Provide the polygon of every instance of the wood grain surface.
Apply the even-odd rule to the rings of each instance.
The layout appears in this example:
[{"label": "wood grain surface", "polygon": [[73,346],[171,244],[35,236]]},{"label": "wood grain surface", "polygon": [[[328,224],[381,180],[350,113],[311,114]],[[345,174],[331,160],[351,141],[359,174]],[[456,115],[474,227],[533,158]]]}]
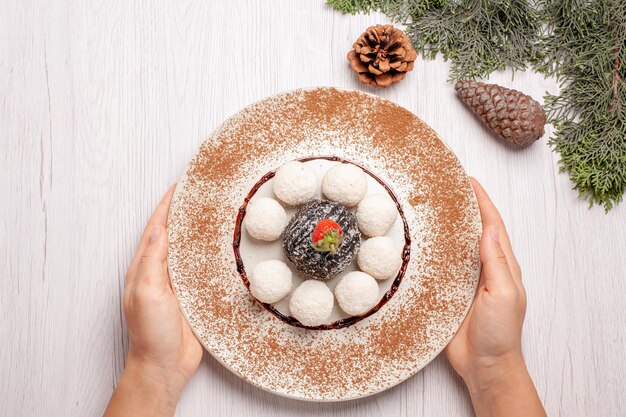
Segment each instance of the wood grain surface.
[{"label": "wood grain surface", "polygon": [[[361,87],[344,57],[355,39],[368,25],[387,21],[383,15],[343,16],[318,1],[290,1],[0,0],[0,265],[3,271],[0,292],[0,416],[84,416],[101,414],[123,370],[128,343],[121,307],[124,276],[142,228],[162,194],[181,174],[200,144],[223,120],[251,102],[294,88],[326,85],[365,90],[388,98],[411,110],[438,131],[472,175],[480,179],[501,210],[523,269],[529,301],[524,337],[525,358],[550,416],[623,416],[626,412],[626,347],[626,202],[608,214],[577,199],[566,174],[558,173],[557,157],[543,141],[517,152],[494,140],[459,102],[447,80],[448,63],[419,60],[407,79],[385,91]],[[335,404],[316,404],[287,400],[261,391],[236,378],[208,355],[182,395],[177,416],[464,416],[473,415],[465,387],[442,356],[402,385],[369,399]],[[522,90],[541,101],[544,91],[556,92],[558,83],[533,73],[495,73],[490,80]]]}]

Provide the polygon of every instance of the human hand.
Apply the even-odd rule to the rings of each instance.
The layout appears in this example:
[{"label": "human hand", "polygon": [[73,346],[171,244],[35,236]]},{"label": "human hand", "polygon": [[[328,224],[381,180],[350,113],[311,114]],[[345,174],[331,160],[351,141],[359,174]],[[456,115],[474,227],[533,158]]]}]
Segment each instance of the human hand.
[{"label": "human hand", "polygon": [[173,416],[182,389],[198,367],[202,358],[202,347],[187,324],[178,307],[178,302],[171,287],[167,266],[167,216],[175,187],[171,187],[162,199],[143,232],[137,251],[126,274],[126,286],[124,290],[124,315],[128,324],[128,332],[130,339],[130,347],[124,374],[114,393],[104,414],[105,417],[129,416]]},{"label": "human hand", "polygon": [[167,263],[168,242],[166,224],[174,187],[170,187],[146,226],[135,256],[127,272],[123,306],[129,332],[130,344],[127,362],[123,377],[115,390],[105,413],[105,417],[122,416],[173,416],[182,388],[198,367],[202,357],[203,349],[180,312],[177,299],[170,285]]},{"label": "human hand", "polygon": [[128,356],[128,365],[144,368],[144,371],[156,372],[158,377],[162,377],[175,387],[181,389],[197,368],[200,362],[203,350],[180,311],[177,299],[170,285],[167,263],[168,242],[166,225],[169,208],[175,187],[171,187],[165,195],[149,221],[141,238],[137,252],[127,272],[124,296],[124,312],[128,326],[130,345]]},{"label": "human hand", "polygon": [[526,295],[521,279],[521,270],[512,250],[506,230],[498,211],[481,185],[472,177],[472,183],[479,205],[483,227],[483,232],[480,244],[480,253],[482,268],[479,284],[474,302],[463,324],[446,349],[446,354],[454,369],[466,380],[482,368],[489,368],[511,362],[518,362],[522,361],[521,342],[521,333],[526,307]]},{"label": "human hand", "polygon": [[463,379],[468,387],[477,416],[546,416],[524,362],[521,346],[521,332],[526,310],[526,295],[522,281],[520,267],[513,253],[510,241],[500,214],[481,185],[473,177],[471,181],[480,207],[483,232],[480,244],[480,254],[482,269],[475,300],[463,324],[446,349],[446,356],[453,367]]}]

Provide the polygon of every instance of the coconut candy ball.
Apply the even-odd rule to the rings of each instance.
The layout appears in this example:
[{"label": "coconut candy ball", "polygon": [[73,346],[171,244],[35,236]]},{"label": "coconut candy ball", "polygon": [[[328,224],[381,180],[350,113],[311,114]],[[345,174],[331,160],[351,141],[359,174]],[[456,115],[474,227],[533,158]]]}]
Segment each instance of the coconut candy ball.
[{"label": "coconut candy ball", "polygon": [[328,323],[333,310],[334,298],[332,293],[325,283],[314,279],[310,279],[300,284],[292,294],[289,307],[292,316],[305,326],[313,327]]},{"label": "coconut candy ball", "polygon": [[384,280],[392,277],[396,275],[402,263],[401,252],[396,247],[392,239],[386,236],[377,236],[369,239],[362,243],[359,253],[357,255],[357,263],[360,269],[364,272],[379,280]]},{"label": "coconut candy ball", "polygon": [[385,235],[395,222],[398,216],[398,211],[396,206],[389,195],[385,194],[373,194],[367,196],[359,203],[356,214],[359,228],[363,234],[372,237]]},{"label": "coconut candy ball", "polygon": [[314,171],[304,163],[297,161],[291,161],[280,167],[276,172],[273,181],[273,190],[276,197],[288,205],[295,206],[303,204],[315,198],[317,194],[319,183],[318,179]]},{"label": "coconut candy ball", "polygon": [[261,302],[271,304],[279,301],[285,297],[291,291],[292,281],[292,273],[290,269],[284,262],[277,260],[267,260],[261,262],[254,267],[250,276],[249,275],[250,290],[253,296]]},{"label": "coconut candy ball", "polygon": [[249,203],[244,220],[245,226],[249,234],[256,239],[266,241],[275,241],[280,237],[288,221],[288,217],[283,207],[275,200],[271,198],[263,197],[264,198],[254,199]]},{"label": "coconut candy ball", "polygon": [[359,203],[365,196],[367,192],[367,178],[363,170],[355,165],[348,163],[340,163],[327,171],[322,182],[322,192],[329,200],[351,207]]},{"label": "coconut candy ball", "polygon": [[376,305],[379,299],[379,287],[376,281],[373,277],[366,273],[358,271],[354,271],[347,274],[342,278],[335,288],[334,293],[340,307],[344,312],[352,316],[356,316],[364,314]]}]

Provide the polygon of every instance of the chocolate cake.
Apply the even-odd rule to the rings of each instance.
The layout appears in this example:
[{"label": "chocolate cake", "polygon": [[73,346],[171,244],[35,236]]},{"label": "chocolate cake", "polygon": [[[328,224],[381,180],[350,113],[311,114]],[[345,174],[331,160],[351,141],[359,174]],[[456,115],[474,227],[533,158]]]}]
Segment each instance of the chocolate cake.
[{"label": "chocolate cake", "polygon": [[[327,280],[343,271],[350,263],[356,254],[360,246],[361,239],[355,215],[344,206],[340,204],[328,201],[314,200],[304,205],[298,210],[285,229],[283,239],[283,248],[287,257],[295,266],[297,270],[316,279]],[[335,253],[318,251],[312,246],[311,237],[317,223],[323,219],[330,219],[337,223],[343,231],[343,238]]]}]

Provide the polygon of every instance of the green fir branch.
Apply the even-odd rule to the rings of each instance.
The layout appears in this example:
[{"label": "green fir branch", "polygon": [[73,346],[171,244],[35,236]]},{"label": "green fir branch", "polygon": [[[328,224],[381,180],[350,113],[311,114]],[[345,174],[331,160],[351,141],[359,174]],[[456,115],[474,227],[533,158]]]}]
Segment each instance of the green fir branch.
[{"label": "green fir branch", "polygon": [[626,6],[621,0],[610,1],[602,0],[543,0],[539,3],[545,28],[538,43],[538,53],[534,68],[548,75],[556,75],[562,87],[559,96],[547,95],[545,107],[556,130],[549,143],[559,153],[561,170],[568,172],[581,197],[589,201],[590,205],[601,204],[607,211],[622,200],[626,184]]},{"label": "green fir branch", "polygon": [[337,10],[345,14],[352,14],[363,13],[368,14],[373,11],[376,11],[381,9],[385,0],[327,0],[327,4]]},{"label": "green fir branch", "polygon": [[369,13],[379,9],[397,24],[402,24],[415,47],[426,58],[432,59],[440,53],[451,62],[450,80],[487,77],[493,71],[508,68],[524,70],[530,62],[537,71],[549,76],[556,76],[561,87],[560,95],[545,95],[545,107],[556,132],[548,143],[560,156],[560,170],[567,171],[580,196],[592,204],[601,204],[607,211],[622,200],[626,185],[626,2],[621,0],[485,0],[328,0],[328,4],[344,13]]},{"label": "green fir branch", "polygon": [[534,47],[540,26],[539,14],[526,0],[327,0],[329,5],[344,13],[368,13],[378,10],[387,15],[392,21],[406,26],[406,31],[414,46],[424,57],[432,59],[439,53],[452,63],[450,78],[453,82],[460,79],[487,77],[491,72],[508,67],[523,70],[534,57]]},{"label": "green fir branch", "polygon": [[374,11],[381,11],[390,18],[394,22],[404,24],[422,15],[431,9],[443,7],[449,0],[404,0],[400,1],[396,0],[327,0],[328,5],[343,13],[353,14],[360,13],[368,14]]},{"label": "green fir branch", "polygon": [[488,77],[491,72],[509,67],[518,70],[524,70],[528,62],[534,58],[534,46],[540,27],[539,15],[526,0],[457,0],[448,2],[444,7],[430,9],[423,15],[407,25],[413,45],[428,58],[433,58],[437,53],[441,53],[445,60],[451,60],[450,81]]}]

